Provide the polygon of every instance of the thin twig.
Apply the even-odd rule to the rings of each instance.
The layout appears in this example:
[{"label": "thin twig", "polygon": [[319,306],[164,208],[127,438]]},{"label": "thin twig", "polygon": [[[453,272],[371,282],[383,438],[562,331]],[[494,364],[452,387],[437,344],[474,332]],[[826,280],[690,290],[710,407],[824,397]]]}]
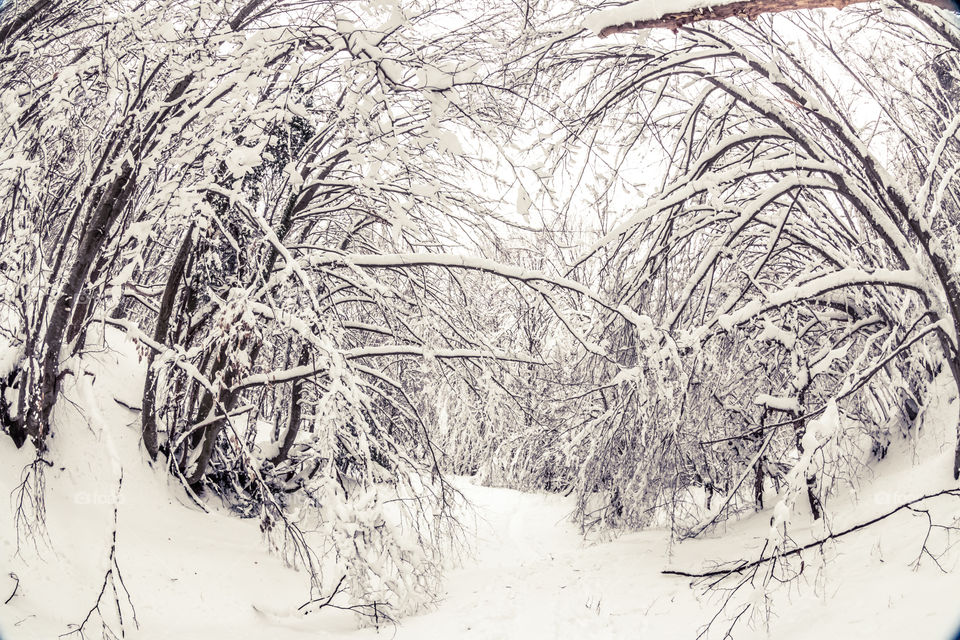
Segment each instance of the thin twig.
[{"label": "thin twig", "polygon": [[16,581],[12,592],[8,598],[4,602],[5,605],[9,603],[13,599],[17,592],[19,586],[20,580],[16,573],[11,572],[7,575]]}]

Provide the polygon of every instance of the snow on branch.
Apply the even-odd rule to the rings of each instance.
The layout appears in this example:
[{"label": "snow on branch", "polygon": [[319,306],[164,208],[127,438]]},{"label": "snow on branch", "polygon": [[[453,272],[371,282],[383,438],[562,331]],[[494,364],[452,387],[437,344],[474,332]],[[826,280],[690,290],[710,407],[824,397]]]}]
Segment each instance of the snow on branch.
[{"label": "snow on branch", "polygon": [[571,291],[580,295],[615,313],[644,333],[651,331],[653,326],[649,318],[638,314],[626,305],[612,305],[591,289],[577,281],[561,276],[501,263],[481,257],[456,254],[432,254],[426,253],[345,255],[333,252],[318,252],[307,259],[309,266],[319,266],[339,263],[353,267],[380,268],[398,268],[418,266],[425,266],[463,269],[481,272],[524,283],[543,283]]},{"label": "snow on branch", "polygon": [[901,504],[894,508],[870,519],[830,534],[822,538],[818,538],[804,545],[797,546],[773,556],[764,556],[750,562],[742,561],[727,567],[700,572],[693,572],[668,569],[662,571],[662,574],[693,578],[729,576],[733,574],[741,574],[746,571],[775,560],[795,555],[800,555],[804,551],[821,546],[828,542],[866,528],[876,523],[886,519],[904,510],[911,510],[914,505],[926,501],[945,496],[960,497],[960,490],[948,488],[940,491],[922,496]]},{"label": "snow on branch", "polygon": [[[434,350],[416,345],[378,345],[346,350],[342,353],[347,360],[370,357],[395,356],[411,356],[442,359],[492,359],[532,364],[544,364],[541,361],[517,355],[474,349],[446,349]],[[312,376],[327,371],[329,366],[324,363],[297,366],[282,370],[248,375],[235,385],[234,390],[260,385],[287,382]]]},{"label": "snow on branch", "polygon": [[801,409],[798,398],[794,397],[774,396],[766,394],[759,394],[754,400],[754,404],[767,407],[774,410],[786,412],[799,413]]},{"label": "snow on branch", "polygon": [[722,329],[729,331],[734,327],[772,309],[819,296],[834,290],[848,287],[877,286],[900,288],[921,292],[925,292],[925,284],[923,276],[915,271],[879,269],[869,271],[847,268],[813,278],[804,284],[788,287],[766,296],[766,300],[754,299],[736,312],[719,316],[716,320]]},{"label": "snow on branch", "polygon": [[[638,0],[630,3],[612,7],[593,13],[584,20],[583,26],[601,37],[634,30],[665,28],[675,30],[687,24],[707,20],[724,20],[732,18],[745,18],[753,20],[763,14],[795,10],[826,8],[842,8],[848,5],[861,3],[866,0],[669,0]],[[955,10],[955,4],[950,0],[922,0],[928,4],[944,9]]]}]

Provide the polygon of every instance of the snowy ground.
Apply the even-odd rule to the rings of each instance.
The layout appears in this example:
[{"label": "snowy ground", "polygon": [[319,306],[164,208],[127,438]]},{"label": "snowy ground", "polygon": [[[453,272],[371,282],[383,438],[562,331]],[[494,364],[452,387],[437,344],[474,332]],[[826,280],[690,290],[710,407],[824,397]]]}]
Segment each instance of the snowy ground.
[{"label": "snowy ground", "polygon": [[[308,616],[297,615],[296,607],[306,599],[306,580],[264,550],[257,523],[222,513],[203,514],[163,475],[138,462],[137,415],[114,401],[114,396],[136,405],[142,374],[115,353],[103,352],[68,393],[85,415],[66,413],[49,455],[55,464],[46,471],[48,538],[35,544],[23,541],[18,555],[10,505],[0,504],[0,603],[15,589],[14,573],[20,580],[13,597],[0,607],[0,622],[5,640],[53,639],[81,620],[96,599],[108,562],[116,488],[123,471],[118,511],[117,559],[135,607],[139,631],[127,624],[130,637],[149,639],[341,639],[348,640],[446,638],[693,638],[717,608],[717,602],[690,589],[688,579],[662,575],[663,568],[701,570],[716,561],[751,557],[767,534],[769,513],[757,514],[700,540],[671,545],[665,531],[653,530],[586,542],[567,518],[573,504],[566,498],[475,486],[467,478],[457,481],[475,508],[469,518],[475,553],[449,572],[445,597],[433,611],[378,629],[356,629],[352,614],[327,610]],[[823,557],[810,552],[802,581],[774,593],[769,624],[739,629],[735,638],[902,637],[953,638],[960,623],[960,555],[945,556],[945,574],[927,559],[912,569],[926,530],[924,514],[904,512],[824,547]],[[889,510],[894,504],[950,485],[950,448],[947,436],[930,437],[919,443],[903,443],[856,492],[837,495],[828,503],[835,514],[830,526],[836,531]],[[8,438],[0,438],[0,493],[12,496],[31,453],[16,450]],[[922,505],[944,523],[960,515],[960,503],[951,498]],[[956,418],[956,403],[943,402],[931,411],[946,424]],[[795,537],[801,542],[816,531],[796,522]],[[100,637],[96,625],[87,637]]]}]

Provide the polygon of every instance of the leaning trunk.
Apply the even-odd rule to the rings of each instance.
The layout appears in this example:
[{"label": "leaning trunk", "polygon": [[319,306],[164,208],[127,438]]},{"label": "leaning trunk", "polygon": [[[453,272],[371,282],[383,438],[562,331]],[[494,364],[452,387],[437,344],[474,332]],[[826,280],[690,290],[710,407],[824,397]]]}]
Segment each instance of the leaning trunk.
[{"label": "leaning trunk", "polygon": [[[274,465],[278,465],[286,459],[294,443],[299,432],[302,412],[301,403],[304,384],[303,379],[296,379],[293,384],[291,392],[291,400],[288,425],[283,441],[276,456],[270,460]],[[304,344],[298,359],[297,365],[302,367],[309,363],[310,353],[308,344]]]},{"label": "leaning trunk", "polygon": [[60,355],[71,315],[86,281],[92,265],[100,254],[109,235],[109,231],[133,191],[134,183],[132,165],[126,164],[121,173],[101,199],[91,217],[89,225],[81,240],[77,255],[50,315],[49,323],[43,339],[39,382],[36,401],[26,411],[25,430],[39,449],[43,449],[51,415],[59,392],[60,382]]},{"label": "leaning trunk", "polygon": [[[183,275],[192,244],[193,225],[191,225],[174,260],[164,289],[154,334],[154,341],[161,345],[165,344],[176,297]],[[152,366],[154,354],[151,350],[147,358],[147,372],[143,392],[141,422],[143,443],[151,459],[155,460],[159,450],[156,419],[156,372]]]}]

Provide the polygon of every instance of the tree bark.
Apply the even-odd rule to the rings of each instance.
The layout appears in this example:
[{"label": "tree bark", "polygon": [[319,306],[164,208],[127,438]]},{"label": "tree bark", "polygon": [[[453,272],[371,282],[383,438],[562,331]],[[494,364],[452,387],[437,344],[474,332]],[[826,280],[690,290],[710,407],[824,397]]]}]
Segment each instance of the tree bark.
[{"label": "tree bark", "polygon": [[[862,3],[869,0],[743,0],[675,13],[666,13],[657,18],[607,26],[600,31],[600,37],[606,37],[613,34],[637,30],[661,28],[675,30],[687,24],[710,20],[724,20],[732,18],[744,18],[753,20],[766,13],[776,13],[785,11],[824,8],[841,8],[853,4]],[[956,10],[956,3],[951,0],[921,0],[926,3],[939,8],[949,10]]]},{"label": "tree bark", "polygon": [[[763,430],[757,432],[753,439],[756,441],[760,454],[755,466],[754,491],[756,510],[758,512],[762,511],[764,507],[763,497],[764,487],[764,467],[765,457],[763,454]],[[769,409],[764,408],[759,423],[761,428],[766,425]]]},{"label": "tree bark", "polygon": [[[134,165],[164,119],[177,108],[173,105],[185,92],[194,78],[192,74],[179,81],[168,93],[166,101],[170,105],[151,119],[144,134],[132,150],[133,160],[124,163],[119,173],[101,194],[84,225],[78,249],[66,281],[60,290],[51,312],[41,347],[39,380],[28,407],[24,409],[24,429],[39,450],[44,448],[51,415],[59,393],[60,378],[59,363],[65,336],[78,299],[95,261],[99,258],[108,237],[109,232],[124,209],[136,186],[136,173]],[[117,140],[126,140],[131,131],[126,130],[117,133]]]},{"label": "tree bark", "polygon": [[[212,372],[224,371],[222,386],[218,393],[216,400],[210,391],[205,392],[203,399],[200,404],[197,415],[198,421],[206,419],[214,415],[218,405],[223,408],[224,415],[230,414],[236,394],[230,391],[233,380],[231,369],[227,365],[228,354],[226,344],[220,348],[217,358],[213,364]],[[196,490],[200,490],[200,485],[213,452],[214,445],[226,418],[222,418],[207,425],[199,434],[200,442],[194,442],[194,446],[201,446],[201,451],[191,470],[189,463],[190,453],[185,457],[186,467],[182,471],[186,477],[188,484]],[[209,378],[213,379],[217,376],[213,373]]]},{"label": "tree bark", "polygon": [[[162,297],[153,339],[158,343],[165,344],[176,297],[192,245],[193,224],[191,224],[171,267]],[[152,460],[156,460],[159,449],[156,424],[156,373],[152,366],[155,354],[151,351],[147,358],[147,372],[143,392],[141,421],[143,443]]]},{"label": "tree bark", "polygon": [[[813,519],[818,520],[822,517],[823,507],[821,502],[817,494],[817,480],[815,472],[805,475],[808,501]],[[795,426],[796,447],[801,455],[804,453],[804,447],[802,441],[805,434],[807,425],[805,420],[801,420]],[[791,412],[791,417],[797,417],[800,415]]]},{"label": "tree bark", "polygon": [[[960,356],[955,356],[949,359],[948,362],[954,381],[957,387],[958,397],[958,401],[960,401]],[[954,471],[954,480],[960,480],[960,422],[958,422],[957,429],[957,436],[955,452]]]},{"label": "tree bark", "polygon": [[53,0],[38,0],[23,12],[0,29],[0,45],[13,36],[18,31],[47,8],[53,4]]},{"label": "tree bark", "polygon": [[23,428],[21,420],[13,418],[10,413],[10,407],[5,396],[7,389],[13,388],[19,373],[19,366],[12,369],[7,376],[0,378],[0,428],[7,431],[19,449],[26,441],[27,435]]},{"label": "tree bark", "polygon": [[82,238],[72,268],[51,312],[49,323],[44,335],[38,394],[38,406],[30,406],[26,415],[25,430],[39,449],[43,449],[50,418],[59,390],[60,376],[59,366],[60,354],[70,318],[93,263],[101,251],[109,230],[132,193],[134,185],[133,167],[127,163],[98,204],[91,217],[91,223]]},{"label": "tree bark", "polygon": [[[293,384],[291,392],[291,398],[288,425],[283,441],[276,456],[270,460],[274,465],[278,465],[286,459],[294,443],[299,432],[302,412],[301,402],[304,380],[299,378]],[[309,363],[310,357],[309,345],[305,343],[302,348],[296,365],[303,366]]]}]

